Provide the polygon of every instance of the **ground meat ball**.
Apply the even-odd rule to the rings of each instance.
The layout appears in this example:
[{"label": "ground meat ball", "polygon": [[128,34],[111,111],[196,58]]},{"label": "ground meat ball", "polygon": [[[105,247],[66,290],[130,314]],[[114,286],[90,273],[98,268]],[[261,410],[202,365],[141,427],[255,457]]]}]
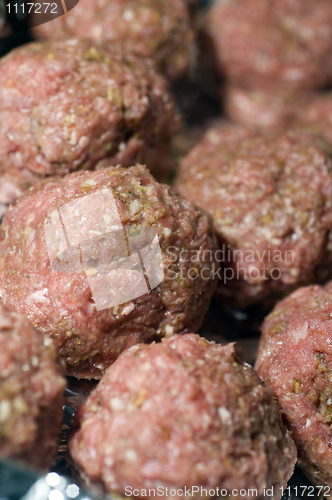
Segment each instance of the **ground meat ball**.
[{"label": "ground meat ball", "polygon": [[258,89],[269,88],[279,88],[283,85],[289,89],[309,89],[321,87],[331,80],[332,22],[332,3],[328,0],[264,0],[218,0],[212,8],[209,19],[210,31],[216,50],[221,70],[231,82],[244,88]]},{"label": "ground meat ball", "polygon": [[51,340],[38,333],[24,316],[8,309],[0,303],[0,456],[19,459],[33,466],[46,469],[51,465],[56,453],[60,438],[63,415],[63,393],[66,385],[62,366],[58,363],[55,349]]},{"label": "ground meat ball", "polygon": [[175,78],[187,71],[189,60],[189,50],[193,40],[193,33],[191,29],[189,15],[186,0],[99,0],[80,0],[79,4],[67,14],[47,23],[40,25],[35,29],[37,36],[61,38],[65,36],[75,36],[88,37],[94,39],[106,39],[128,45],[129,49],[140,56],[153,58],[159,70],[167,74],[171,78]]},{"label": "ground meat ball", "polygon": [[236,122],[246,125],[250,125],[260,127],[272,127],[286,128],[290,126],[305,129],[312,133],[323,135],[332,144],[332,92],[310,93],[305,92],[303,93],[288,91],[245,90],[234,87],[228,87],[226,95],[226,111],[229,117]]},{"label": "ground meat ball", "polygon": [[328,141],[332,144],[332,92],[327,92],[329,93],[314,94],[309,97],[303,106],[299,106],[297,116],[296,125],[306,128],[312,132],[324,135]]},{"label": "ground meat ball", "polygon": [[225,98],[225,106],[228,117],[232,120],[241,124],[252,126],[276,128],[288,127],[297,120],[302,109],[308,105],[313,99],[313,94],[302,93],[284,90],[274,91],[276,90],[244,90],[238,87],[230,86],[227,90]]},{"label": "ground meat ball", "polygon": [[301,288],[279,303],[265,321],[262,328],[263,333],[256,365],[259,375],[272,389],[283,410],[286,422],[297,444],[299,455],[299,463],[314,484],[332,486],[332,431],[331,427],[332,405],[331,377],[332,361],[331,337],[332,331],[332,288],[331,284],[326,288],[315,286]]},{"label": "ground meat ball", "polygon": [[[0,246],[0,294],[5,302],[26,315],[39,330],[53,338],[62,356],[67,361],[67,373],[84,378],[98,378],[125,347],[150,340],[157,335],[161,336],[197,330],[202,322],[216,285],[214,277],[216,242],[210,217],[200,209],[172,192],[170,187],[156,182],[145,167],[138,166],[127,169],[111,167],[93,172],[79,172],[44,181],[37,188],[31,188],[4,216]],[[144,277],[139,271],[138,251],[145,267]],[[114,269],[113,263],[121,259],[121,263]]]},{"label": "ground meat ball", "polygon": [[169,338],[149,346],[139,345],[128,349],[107,372],[100,383],[76,414],[73,431],[69,441],[70,452],[91,483],[101,482],[106,490],[124,493],[127,486],[139,490],[159,487],[174,489],[195,486],[211,489],[227,489],[231,498],[236,498],[231,493],[233,489],[256,489],[258,493],[242,497],[264,499],[263,487],[274,487],[274,499],[281,498],[280,486],[284,486],[292,473],[296,459],[296,448],[281,420],[279,410],[271,393],[259,380],[252,368],[235,357],[233,344],[222,346],[205,340],[197,335],[191,334]]},{"label": "ground meat ball", "polygon": [[164,81],[145,61],[132,55],[125,55],[120,49],[101,42],[92,42],[76,39],[29,44],[15,50],[0,61],[0,204],[12,203],[28,187],[45,175],[63,175],[78,168],[92,169],[101,158],[110,157],[113,164],[120,163],[124,166],[129,166],[137,161],[144,161],[157,176],[161,177],[169,165],[168,146],[173,123],[173,106]]},{"label": "ground meat ball", "polygon": [[220,298],[240,307],[262,302],[268,306],[280,296],[303,284],[313,283],[327,278],[331,256],[331,237],[330,230],[332,222],[332,161],[320,146],[325,143],[305,132],[289,132],[278,135],[264,135],[249,129],[232,126],[211,129],[199,144],[183,160],[174,186],[181,194],[206,209],[213,217],[221,249],[218,259],[223,266],[218,294]]}]

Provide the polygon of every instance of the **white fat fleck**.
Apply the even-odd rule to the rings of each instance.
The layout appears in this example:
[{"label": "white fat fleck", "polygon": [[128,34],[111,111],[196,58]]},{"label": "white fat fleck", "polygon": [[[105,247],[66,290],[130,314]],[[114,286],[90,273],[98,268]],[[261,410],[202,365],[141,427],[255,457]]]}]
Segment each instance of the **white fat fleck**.
[{"label": "white fat fleck", "polygon": [[91,179],[86,179],[82,184],[81,186],[83,187],[88,186],[94,186],[96,185],[96,181],[95,180],[90,178]]},{"label": "white fat fleck", "polygon": [[163,230],[163,235],[164,233],[165,237],[169,237],[172,233],[172,232],[169,228],[165,227]]},{"label": "white fat fleck", "polygon": [[125,9],[125,11],[123,13],[123,19],[126,21],[131,21],[133,19],[134,15],[134,14],[133,10],[128,8],[129,9]]},{"label": "white fat fleck", "polygon": [[86,270],[85,268],[85,273],[87,277],[92,276],[96,274],[97,274],[97,270],[94,268],[87,268]]},{"label": "white fat fleck", "polygon": [[[37,356],[32,356],[31,361],[31,363],[33,367],[37,367],[39,364],[39,360]],[[45,342],[44,343],[45,345]]]},{"label": "white fat fleck", "polygon": [[307,419],[305,427],[307,428],[311,426],[311,420],[309,419]]},{"label": "white fat fleck", "polygon": [[94,230],[89,230],[89,234],[96,235],[102,235],[102,232]]},{"label": "white fat fleck", "polygon": [[211,420],[210,416],[206,413],[205,412],[202,416],[202,423],[204,428],[207,428],[211,422]]},{"label": "white fat fleck", "polygon": [[11,411],[11,406],[9,401],[8,400],[4,400],[0,402],[0,422],[4,422],[5,421],[10,417]]},{"label": "white fat fleck", "polygon": [[120,151],[124,151],[126,146],[125,142],[121,142],[118,147],[118,148]]},{"label": "white fat fleck", "polygon": [[110,456],[106,456],[104,460],[104,462],[106,466],[111,468],[112,466],[113,468],[114,463],[114,459]]},{"label": "white fat fleck", "polygon": [[112,310],[112,314],[115,316],[117,316],[119,312],[119,308],[120,306],[118,305],[116,306],[114,306]]},{"label": "white fat fleck", "polygon": [[131,215],[135,215],[136,214],[140,211],[141,207],[141,206],[138,200],[134,200],[129,206],[129,211]]},{"label": "white fat fleck", "polygon": [[307,321],[305,321],[302,325],[297,328],[295,328],[292,332],[291,331],[293,340],[297,342],[302,339],[304,339],[308,336],[309,332],[309,326]]},{"label": "white fat fleck", "polygon": [[164,328],[165,330],[166,337],[170,337],[174,334],[174,330],[173,326],[172,326],[168,324],[166,324]]},{"label": "white fat fleck", "polygon": [[137,352],[135,351],[139,350],[139,346],[138,345],[134,345],[127,350],[130,352]]},{"label": "white fat fleck", "polygon": [[31,299],[37,302],[41,302],[49,304],[50,303],[50,299],[46,297],[45,296],[48,290],[47,288],[42,289],[44,290],[39,290],[31,294]]},{"label": "white fat fleck", "polygon": [[112,409],[112,410],[117,411],[123,410],[125,407],[125,406],[123,402],[120,398],[115,397],[110,400],[110,405]]},{"label": "white fat fleck", "polygon": [[126,449],[125,456],[127,460],[132,462],[136,460],[137,456],[135,451],[131,449],[128,449],[127,451]]},{"label": "white fat fleck", "polygon": [[45,335],[44,340],[43,342],[44,346],[48,346],[53,345],[53,341],[48,337],[46,336]]},{"label": "white fat fleck", "polygon": [[113,221],[113,216],[112,218],[111,214],[107,213],[106,212],[103,216],[104,221],[108,224],[111,224]]},{"label": "white fat fleck", "polygon": [[103,363],[100,363],[95,366],[100,370],[104,370],[108,367]]},{"label": "white fat fleck", "polygon": [[228,423],[231,419],[231,414],[226,408],[222,407],[221,406],[218,410],[219,415],[222,422],[224,423]]},{"label": "white fat fleck", "polygon": [[25,372],[29,371],[29,367],[30,368],[28,364],[24,364],[22,367],[22,370]]},{"label": "white fat fleck", "polygon": [[134,309],[135,311],[135,306],[133,302],[132,302],[124,307],[123,308],[121,312],[121,316],[126,316],[130,314]]}]

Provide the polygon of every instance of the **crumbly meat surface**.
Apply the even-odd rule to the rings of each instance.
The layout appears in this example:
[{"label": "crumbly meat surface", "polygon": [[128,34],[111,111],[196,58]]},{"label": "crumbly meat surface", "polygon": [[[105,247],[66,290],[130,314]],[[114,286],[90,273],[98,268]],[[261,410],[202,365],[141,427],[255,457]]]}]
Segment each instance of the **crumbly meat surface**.
[{"label": "crumbly meat surface", "polygon": [[[107,491],[125,492],[126,485],[139,490],[160,487],[174,489],[195,486],[211,489],[219,488],[229,491],[229,498],[235,499],[231,492],[235,488],[249,491],[247,498],[264,499],[264,487],[274,487],[274,500],[281,497],[280,487],[285,485],[293,470],[296,458],[296,447],[281,420],[280,412],[269,389],[262,384],[251,367],[236,358],[233,345],[223,346],[208,342],[197,335],[187,334],[166,339],[148,346],[138,345],[126,350],[108,370],[99,384],[75,416],[73,432],[69,440],[69,449],[82,472],[92,485],[101,483]],[[258,491],[253,498],[250,492],[251,488]],[[147,493],[148,498],[156,497]]]},{"label": "crumbly meat surface", "polygon": [[0,303],[0,455],[7,458],[18,459],[29,465],[46,470],[51,466],[58,448],[62,425],[64,400],[63,395],[66,384],[63,367],[58,360],[55,347],[50,339],[41,335],[29,322],[26,317],[11,310]]},{"label": "crumbly meat surface", "polygon": [[[123,349],[139,342],[151,341],[156,335],[160,337],[197,330],[202,322],[217,284],[214,272],[218,267],[214,259],[217,246],[212,220],[206,212],[174,193],[170,187],[156,182],[145,167],[139,165],[131,168],[111,167],[91,172],[77,172],[61,178],[51,178],[30,189],[6,214],[1,227],[0,250],[0,294],[5,303],[25,314],[40,331],[53,338],[62,357],[67,361],[67,373],[84,378],[99,378]],[[145,267],[144,276],[140,270],[139,251]]]},{"label": "crumbly meat surface", "polygon": [[275,132],[265,133],[242,126],[212,127],[201,141],[182,161],[174,187],[184,196],[196,203],[212,215],[220,246],[219,259],[223,268],[217,295],[240,308],[255,303],[270,303],[299,286],[328,279],[331,256],[332,190],[332,164],[329,155],[330,146],[323,140],[304,131]]},{"label": "crumbly meat surface", "polygon": [[332,329],[332,287],[330,283],[325,289],[317,285],[301,288],[279,303],[265,320],[262,329],[262,336],[256,366],[260,378],[270,386],[283,411],[285,421],[297,445],[299,456],[299,464],[314,484],[332,486],[332,431],[331,427],[332,409],[331,375],[332,365],[331,333]]},{"label": "crumbly meat surface", "polygon": [[[190,57],[190,48],[194,38],[190,20],[189,9],[194,8],[194,3],[183,0],[102,0],[80,0],[79,4],[65,15],[46,23],[42,24],[35,28],[36,37],[61,38],[68,36],[87,37],[93,39],[105,39],[127,46],[130,51],[141,57],[150,57],[156,65],[157,69],[166,74],[169,78],[174,79],[184,74],[188,70]],[[33,20],[40,22],[40,13],[38,19],[36,14]]]},{"label": "crumbly meat surface", "polygon": [[28,44],[14,50],[0,60],[0,203],[3,212],[9,203],[13,203],[26,189],[48,175],[64,175],[76,169],[93,169],[99,161],[108,158],[112,164],[120,164],[127,167],[138,162],[146,162],[156,177],[162,178],[172,166],[169,153],[169,143],[175,120],[172,100],[168,92],[166,82],[153,68],[149,61],[125,52],[122,47],[103,41],[94,41],[72,38]]}]

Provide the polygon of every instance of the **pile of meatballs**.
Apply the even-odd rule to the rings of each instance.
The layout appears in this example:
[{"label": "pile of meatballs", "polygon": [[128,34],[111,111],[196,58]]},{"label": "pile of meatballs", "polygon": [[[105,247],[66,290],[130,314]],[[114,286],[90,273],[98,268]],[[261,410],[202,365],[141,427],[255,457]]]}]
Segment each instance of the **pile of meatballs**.
[{"label": "pile of meatballs", "polygon": [[[0,351],[0,457],[14,459],[46,471],[51,468],[60,443],[65,389],[73,378],[99,381],[76,413],[68,440],[68,454],[83,484],[103,497],[113,493],[142,498],[179,498],[280,499],[297,463],[322,496],[332,497],[332,280],[332,162],[332,0],[216,0],[204,10],[193,0],[80,0],[77,6],[61,17],[39,23],[31,16],[32,42],[14,49],[0,60]],[[233,343],[223,345],[207,340],[198,334],[212,299],[217,309],[248,312],[254,307],[266,313],[255,368],[240,360]],[[202,79],[201,68],[215,76],[214,99],[223,111],[217,119],[200,123],[200,135],[181,119],[181,103],[173,96],[177,83]],[[178,131],[187,134],[187,151],[174,155]]]}]

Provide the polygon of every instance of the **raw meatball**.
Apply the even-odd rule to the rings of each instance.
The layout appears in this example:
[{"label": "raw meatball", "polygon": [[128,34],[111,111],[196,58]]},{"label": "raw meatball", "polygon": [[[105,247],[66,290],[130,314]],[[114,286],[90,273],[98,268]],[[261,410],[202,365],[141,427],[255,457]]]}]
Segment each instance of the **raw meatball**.
[{"label": "raw meatball", "polygon": [[190,26],[190,20],[186,1],[179,0],[80,0],[79,4],[65,15],[44,24],[39,25],[35,30],[37,36],[61,38],[65,36],[74,36],[87,37],[93,39],[106,39],[126,45],[131,52],[144,57],[150,57],[155,61],[157,68],[168,75],[172,79],[182,75],[188,69],[189,59],[189,50],[193,40],[193,33]]},{"label": "raw meatball", "polygon": [[313,133],[324,135],[328,141],[332,144],[332,95],[331,91],[326,93],[318,94],[313,94],[306,100],[305,104],[298,109],[296,125],[306,128]]},{"label": "raw meatball", "polygon": [[125,53],[118,47],[111,47],[105,42],[92,42],[85,40],[71,39],[29,44],[14,50],[0,61],[0,202],[4,205],[14,202],[27,188],[46,175],[63,175],[78,168],[93,169],[99,160],[109,156],[113,164],[119,163],[123,166],[129,166],[137,161],[145,161],[158,177],[162,177],[169,166],[169,144],[173,123],[173,106],[164,81],[145,60]]},{"label": "raw meatball", "polygon": [[283,86],[288,89],[310,89],[322,87],[332,78],[332,2],[328,0],[252,0],[217,0],[211,9],[209,18],[210,32],[215,48],[221,72],[233,83],[243,88],[258,89],[270,88],[279,89]]},{"label": "raw meatball", "polygon": [[313,283],[327,278],[331,257],[332,191],[332,162],[324,150],[325,142],[303,131],[265,135],[250,129],[232,126],[211,129],[199,144],[183,159],[175,185],[176,189],[189,200],[193,200],[213,216],[216,231],[219,238],[220,250],[218,260],[222,262],[218,292],[220,298],[240,307],[260,302],[268,306],[280,296],[303,284]]},{"label": "raw meatball", "polygon": [[332,144],[332,92],[317,92],[303,93],[288,91],[252,90],[245,90],[234,87],[228,87],[226,95],[226,111],[229,117],[236,122],[251,126],[277,128],[302,128],[314,134],[322,135]]},{"label": "raw meatball", "polygon": [[215,261],[216,241],[211,218],[202,210],[172,192],[170,187],[156,182],[144,166],[136,166],[129,168],[111,167],[91,172],[79,172],[43,181],[38,187],[30,189],[4,217],[0,239],[0,294],[5,302],[26,315],[39,330],[54,339],[62,357],[67,361],[67,373],[84,378],[98,378],[125,347],[151,340],[155,337],[197,330],[201,324],[216,286],[214,272],[218,267]]},{"label": "raw meatball", "polygon": [[284,90],[244,90],[240,88],[231,86],[227,89],[225,102],[226,112],[230,119],[241,124],[258,127],[281,128],[287,128],[296,123],[303,108],[307,106],[315,94],[310,94]]},{"label": "raw meatball", "polygon": [[21,460],[32,466],[48,469],[51,465],[56,453],[60,438],[63,415],[63,394],[66,383],[63,374],[63,367],[59,364],[54,346],[51,340],[37,332],[24,316],[8,309],[0,303],[0,455]]},{"label": "raw meatball", "polygon": [[298,447],[299,463],[312,482],[317,485],[327,485],[332,488],[332,431],[331,427],[332,407],[332,349],[331,345],[332,325],[332,284],[325,288],[314,286],[301,288],[279,303],[265,321],[262,328],[262,337],[256,366],[259,375],[271,388],[283,410],[286,422]]},{"label": "raw meatball", "polygon": [[[281,490],[293,472],[296,456],[295,446],[288,432],[282,423],[279,410],[269,389],[262,384],[252,368],[235,357],[233,344],[222,346],[205,340],[196,335],[191,334],[169,338],[149,346],[139,345],[126,350],[107,372],[100,383],[76,414],[74,422],[74,431],[69,440],[69,449],[74,459],[92,484],[101,483],[107,491],[128,492],[128,488],[137,489],[162,488],[166,497],[182,498],[181,492],[176,495],[167,495],[166,489],[189,489],[193,486],[206,488],[208,493],[195,492],[198,498],[215,496],[211,490],[229,492],[227,498],[239,498],[231,491],[243,489],[249,493],[241,498],[264,499],[264,488],[274,487],[274,499],[281,498]],[[158,496],[148,492],[145,497],[154,498]],[[256,488],[256,495],[249,492]]]}]

